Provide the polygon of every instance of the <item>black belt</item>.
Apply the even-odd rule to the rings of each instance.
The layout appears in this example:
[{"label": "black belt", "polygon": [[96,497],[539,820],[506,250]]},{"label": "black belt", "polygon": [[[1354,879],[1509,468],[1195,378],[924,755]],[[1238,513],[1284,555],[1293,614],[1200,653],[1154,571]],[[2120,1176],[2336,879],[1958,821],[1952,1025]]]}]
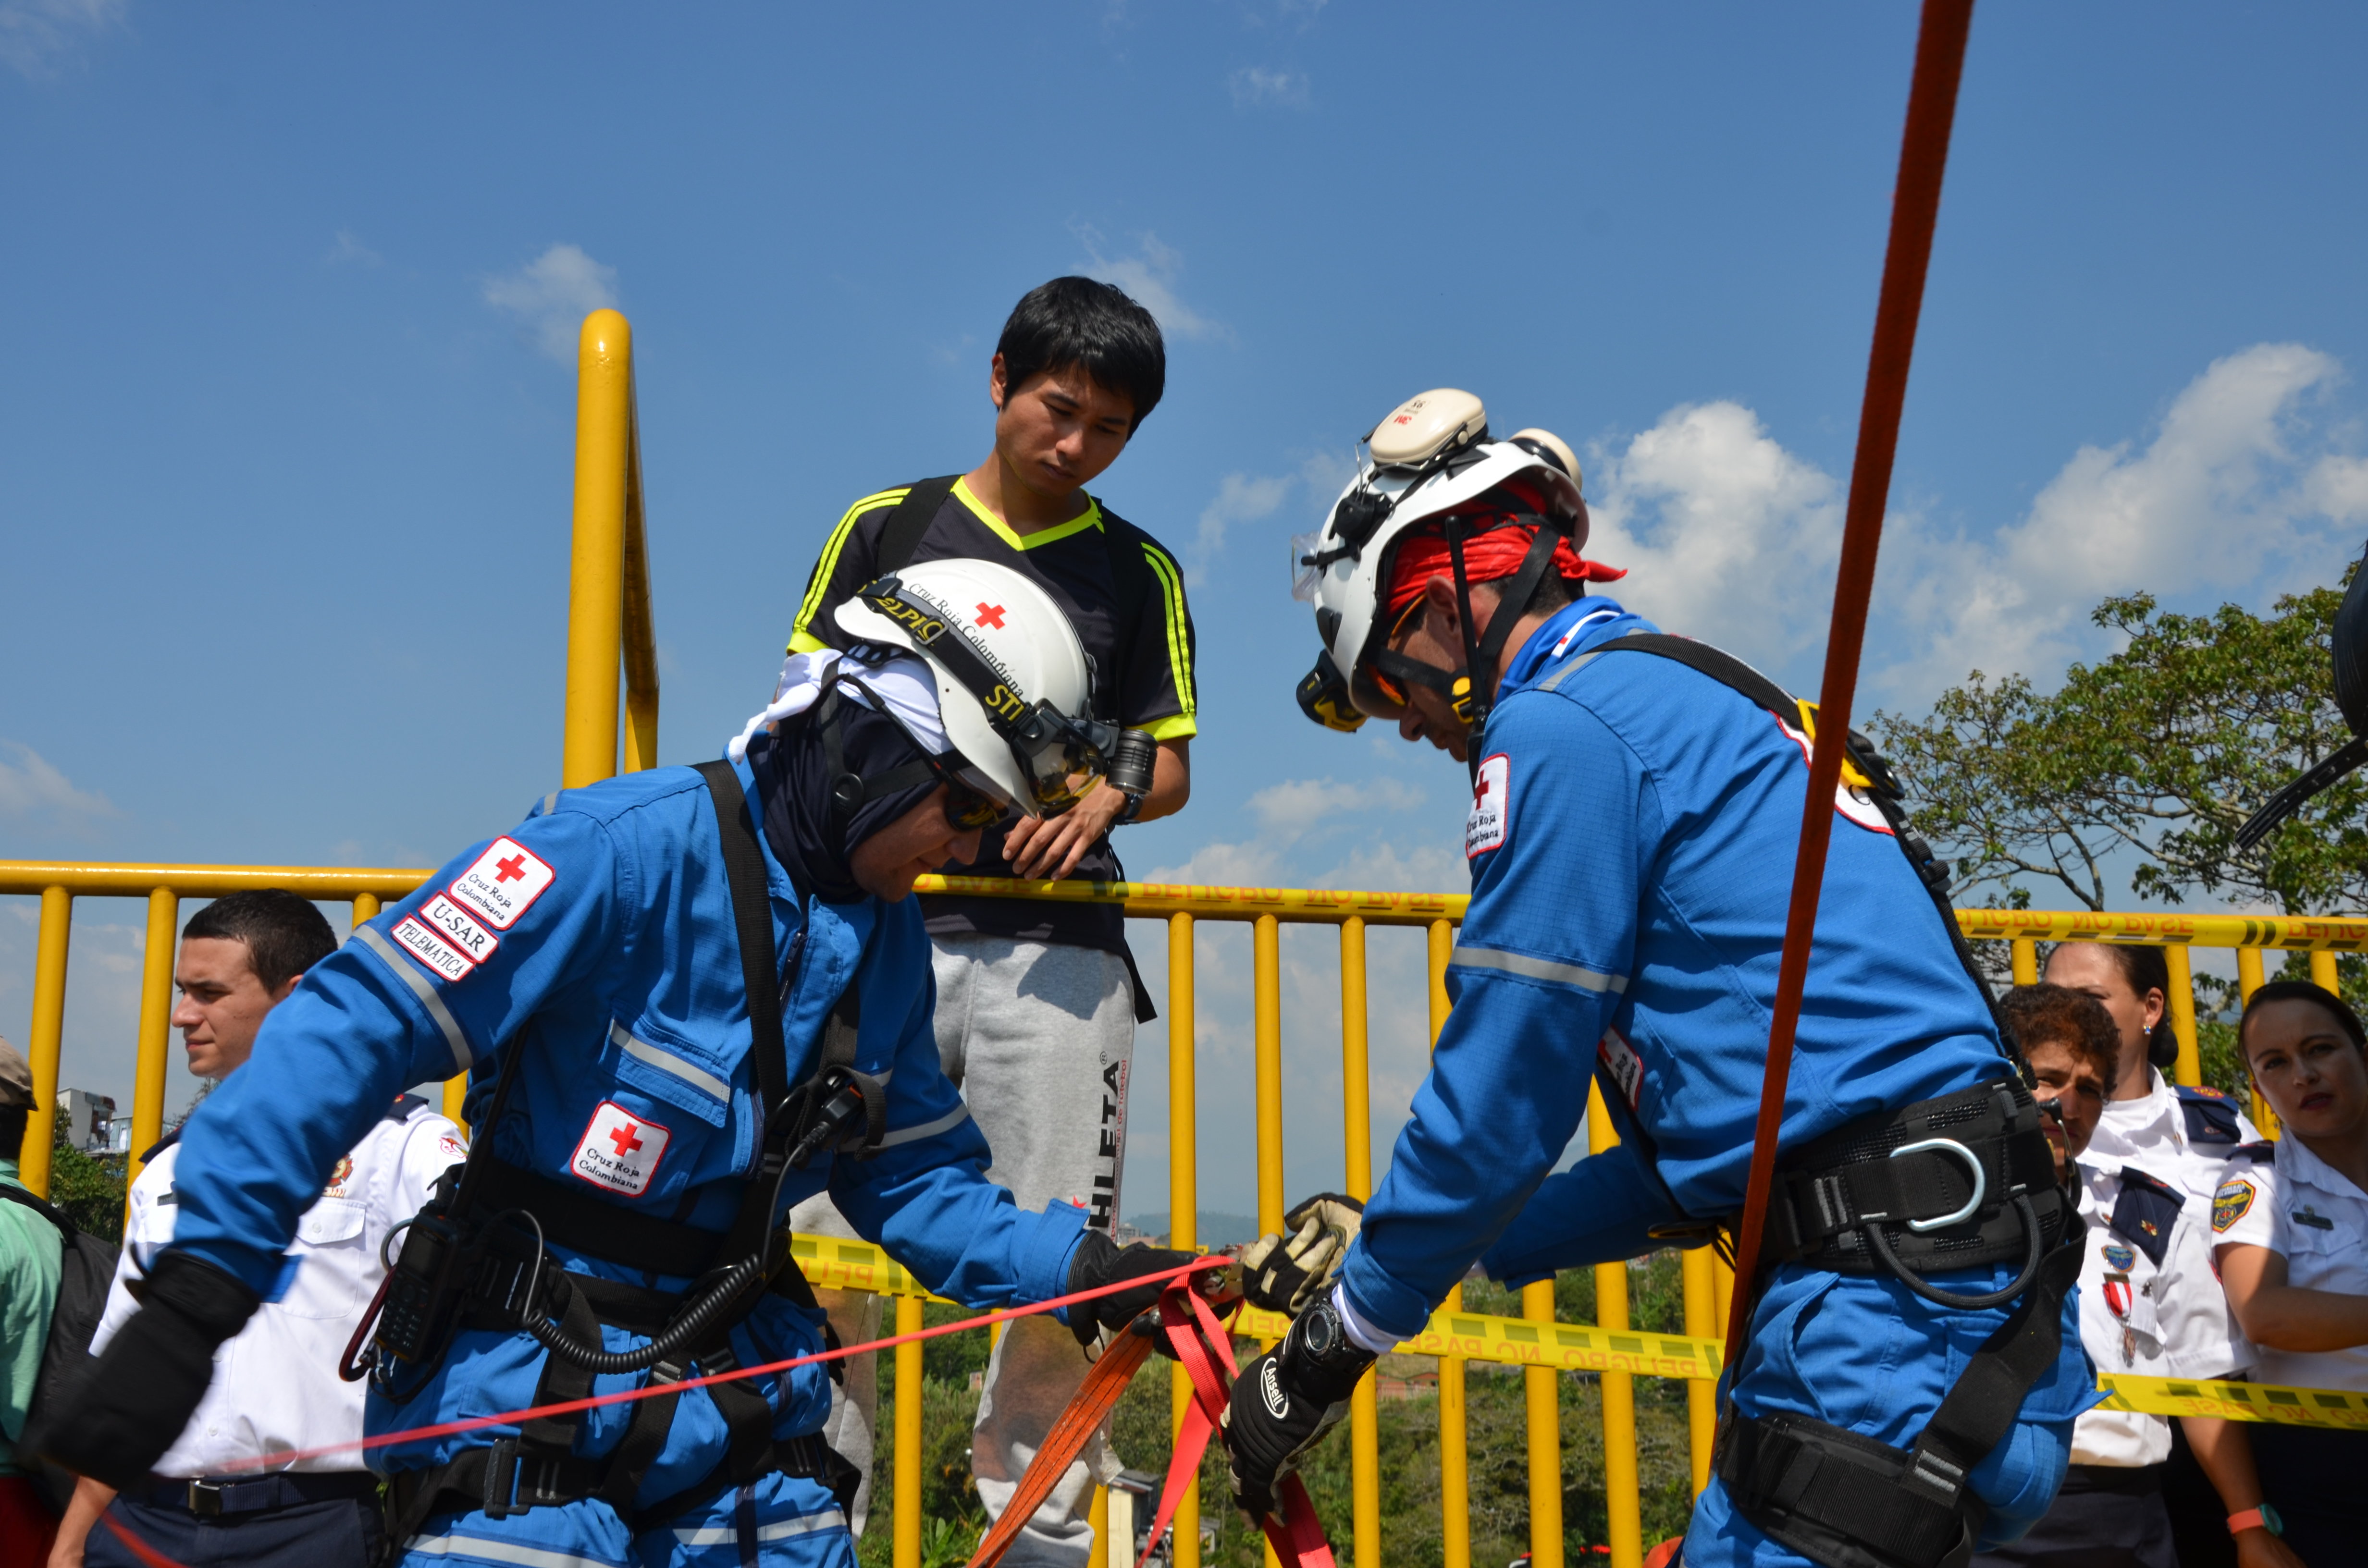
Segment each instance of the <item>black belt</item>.
[{"label": "black belt", "polygon": [[520,1209],[534,1214],[545,1242],[607,1261],[663,1275],[694,1278],[706,1274],[716,1262],[725,1236],[600,1199],[589,1192],[508,1164],[485,1152],[478,1156],[482,1165],[472,1201],[482,1213]]},{"label": "black belt", "polygon": [[286,1472],[254,1477],[213,1479],[161,1480],[151,1489],[138,1495],[137,1501],[151,1506],[183,1509],[199,1517],[254,1513],[318,1502],[367,1497],[376,1494],[381,1479],[370,1471]]}]

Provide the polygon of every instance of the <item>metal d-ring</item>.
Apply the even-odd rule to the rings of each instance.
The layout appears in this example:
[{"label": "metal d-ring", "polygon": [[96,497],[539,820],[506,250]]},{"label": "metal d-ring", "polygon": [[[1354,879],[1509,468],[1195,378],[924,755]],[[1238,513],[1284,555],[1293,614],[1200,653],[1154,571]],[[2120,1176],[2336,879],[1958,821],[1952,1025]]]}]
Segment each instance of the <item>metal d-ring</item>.
[{"label": "metal d-ring", "polygon": [[1935,1138],[1907,1144],[1892,1151],[1891,1159],[1923,1152],[1952,1152],[1964,1160],[1971,1174],[1973,1187],[1972,1195],[1964,1206],[1952,1213],[1937,1218],[1904,1221],[1911,1232],[1922,1233],[1953,1225],[1973,1217],[1981,1208],[1986,1193],[1986,1171],[1980,1160],[1971,1150],[1957,1141],[1945,1138]]}]

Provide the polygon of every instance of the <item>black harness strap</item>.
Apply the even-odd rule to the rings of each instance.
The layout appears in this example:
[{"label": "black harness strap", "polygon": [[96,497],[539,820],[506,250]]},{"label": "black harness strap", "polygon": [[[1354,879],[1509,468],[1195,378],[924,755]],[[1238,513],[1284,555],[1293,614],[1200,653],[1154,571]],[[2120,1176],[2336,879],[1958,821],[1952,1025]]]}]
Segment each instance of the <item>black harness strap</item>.
[{"label": "black harness strap", "polygon": [[872,574],[875,578],[899,571],[909,562],[930,525],[951,494],[961,475],[950,475],[922,480],[914,483],[890,514],[878,540]]}]

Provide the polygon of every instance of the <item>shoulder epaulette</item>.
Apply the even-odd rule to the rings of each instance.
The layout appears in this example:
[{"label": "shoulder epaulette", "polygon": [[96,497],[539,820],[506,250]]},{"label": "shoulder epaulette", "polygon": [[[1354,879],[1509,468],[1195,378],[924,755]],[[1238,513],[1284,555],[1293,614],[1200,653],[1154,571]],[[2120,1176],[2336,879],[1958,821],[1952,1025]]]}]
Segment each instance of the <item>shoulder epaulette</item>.
[{"label": "shoulder epaulette", "polygon": [[2120,1171],[2121,1187],[2108,1227],[2145,1252],[2158,1268],[2164,1262],[2172,1228],[2184,1203],[2183,1194],[2149,1174],[2130,1166]]},{"label": "shoulder epaulette", "polygon": [[145,1151],[139,1155],[140,1162],[143,1165],[153,1162],[159,1154],[177,1142],[181,1135],[182,1127],[176,1125]]},{"label": "shoulder epaulette", "polygon": [[2273,1163],[2276,1150],[2275,1142],[2267,1139],[2238,1144],[2229,1152],[2231,1157],[2247,1157],[2257,1163]]},{"label": "shoulder epaulette", "polygon": [[2237,1106],[2220,1090],[2181,1085],[2175,1088],[2184,1118],[2187,1137],[2191,1144],[2237,1145],[2242,1135]]},{"label": "shoulder epaulette", "polygon": [[382,1119],[399,1125],[408,1120],[418,1110],[427,1107],[428,1102],[421,1096],[406,1093],[396,1096]]}]

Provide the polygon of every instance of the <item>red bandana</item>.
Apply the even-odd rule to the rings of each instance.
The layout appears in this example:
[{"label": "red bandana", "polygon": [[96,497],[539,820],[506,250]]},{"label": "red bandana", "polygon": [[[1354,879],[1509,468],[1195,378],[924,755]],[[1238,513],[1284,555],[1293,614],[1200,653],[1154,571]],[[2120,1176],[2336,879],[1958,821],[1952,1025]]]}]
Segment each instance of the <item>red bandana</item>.
[{"label": "red bandana", "polygon": [[[1404,539],[1397,547],[1386,609],[1394,617],[1416,600],[1432,576],[1453,577],[1453,564],[1447,540],[1440,534],[1425,532]],[[1537,531],[1531,526],[1505,526],[1466,538],[1463,546],[1467,580],[1474,583],[1508,577],[1519,570]],[[1624,576],[1626,571],[1581,558],[1565,540],[1557,543],[1550,564],[1564,579],[1580,582],[1613,582]]]}]

